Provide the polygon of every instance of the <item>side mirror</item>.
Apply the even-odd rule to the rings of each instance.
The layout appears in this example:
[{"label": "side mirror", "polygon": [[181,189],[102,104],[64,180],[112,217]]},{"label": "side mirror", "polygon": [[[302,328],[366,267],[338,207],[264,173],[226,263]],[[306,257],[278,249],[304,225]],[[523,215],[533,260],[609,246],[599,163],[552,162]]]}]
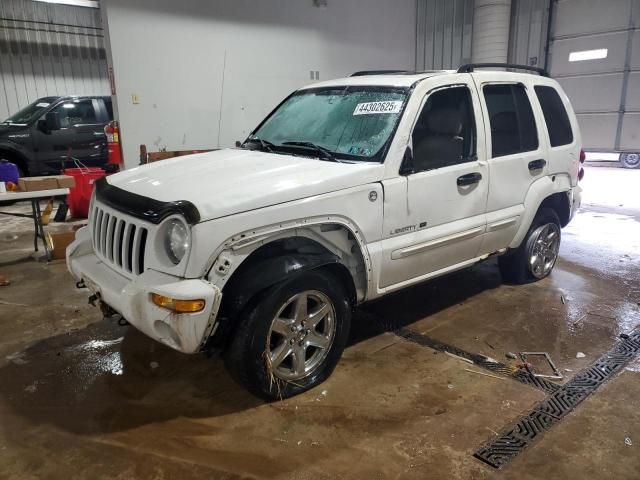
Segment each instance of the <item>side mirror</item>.
[{"label": "side mirror", "polygon": [[44,122],[41,122],[45,125],[43,125],[47,132],[50,132],[61,129],[61,125],[59,116],[58,112],[52,112],[54,111],[46,113]]},{"label": "side mirror", "polygon": [[402,163],[400,169],[400,175],[407,176],[414,173],[414,168],[413,155],[411,147],[407,146],[404,154]]}]

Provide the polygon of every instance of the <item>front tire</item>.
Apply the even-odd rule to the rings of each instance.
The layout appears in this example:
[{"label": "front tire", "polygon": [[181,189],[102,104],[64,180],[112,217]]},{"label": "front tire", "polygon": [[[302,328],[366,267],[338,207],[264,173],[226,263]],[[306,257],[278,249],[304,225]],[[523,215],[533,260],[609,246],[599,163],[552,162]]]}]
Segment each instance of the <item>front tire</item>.
[{"label": "front tire", "polygon": [[340,358],[347,342],[351,317],[351,306],[341,281],[325,269],[306,272],[277,284],[258,296],[240,317],[238,328],[225,354],[225,364],[233,378],[254,394],[268,400],[284,399],[306,391],[321,383],[329,377]]},{"label": "front tire", "polygon": [[547,277],[551,272],[557,260],[561,238],[561,227],[558,215],[552,208],[541,208],[537,213],[525,238],[517,249],[499,258],[498,263],[503,280],[508,283],[519,284],[524,284],[540,280]]}]

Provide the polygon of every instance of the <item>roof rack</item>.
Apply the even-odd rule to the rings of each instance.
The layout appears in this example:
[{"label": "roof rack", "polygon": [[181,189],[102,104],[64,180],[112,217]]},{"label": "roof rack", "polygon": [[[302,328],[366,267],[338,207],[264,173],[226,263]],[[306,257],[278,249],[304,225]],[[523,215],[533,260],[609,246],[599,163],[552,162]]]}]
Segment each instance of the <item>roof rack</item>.
[{"label": "roof rack", "polygon": [[457,73],[469,73],[473,72],[477,68],[503,68],[525,70],[535,72],[542,76],[549,77],[549,73],[543,68],[531,66],[515,64],[505,63],[473,63],[462,65],[458,68]]},{"label": "roof rack", "polygon": [[350,75],[352,77],[372,75],[382,75],[403,74],[412,74],[416,72],[404,70],[369,70],[367,71],[357,71]]}]

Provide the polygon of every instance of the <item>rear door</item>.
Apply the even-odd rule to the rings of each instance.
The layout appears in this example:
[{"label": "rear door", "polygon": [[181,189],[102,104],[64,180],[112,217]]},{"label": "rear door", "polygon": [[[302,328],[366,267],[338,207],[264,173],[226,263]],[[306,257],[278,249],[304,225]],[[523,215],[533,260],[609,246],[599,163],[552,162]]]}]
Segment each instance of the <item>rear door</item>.
[{"label": "rear door", "polygon": [[432,276],[468,261],[477,256],[485,229],[485,211],[489,182],[489,175],[485,154],[479,100],[470,76],[465,73],[431,80],[412,128],[410,143],[413,159],[412,172],[383,182],[385,193],[383,262],[379,284],[380,289],[393,289]]},{"label": "rear door", "polygon": [[509,245],[518,230],[524,211],[524,201],[531,184],[548,173],[548,163],[545,134],[540,126],[544,123],[539,117],[539,112],[531,107],[535,97],[532,86],[520,75],[513,75],[513,81],[504,81],[496,82],[489,72],[473,74],[476,82],[483,109],[484,123],[489,159],[490,182],[487,204],[487,233],[482,244],[481,253],[492,253]]},{"label": "rear door", "polygon": [[60,130],[45,132],[36,129],[35,140],[38,161],[46,166],[48,171],[57,172],[62,168],[74,165],[73,161],[67,160],[69,155],[77,159],[86,166],[102,166],[105,161],[104,133],[103,129],[105,121],[104,108],[99,104],[97,99],[75,99],[62,102],[53,109],[59,115],[61,126]]}]

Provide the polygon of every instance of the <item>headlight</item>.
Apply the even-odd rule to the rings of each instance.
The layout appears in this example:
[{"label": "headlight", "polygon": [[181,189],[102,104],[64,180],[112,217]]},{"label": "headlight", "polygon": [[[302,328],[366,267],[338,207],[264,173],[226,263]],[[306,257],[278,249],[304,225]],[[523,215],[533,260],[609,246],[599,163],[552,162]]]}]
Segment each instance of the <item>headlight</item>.
[{"label": "headlight", "polygon": [[180,263],[190,246],[190,241],[188,228],[186,226],[183,222],[177,219],[170,219],[166,226],[164,243],[166,252],[170,260],[176,265]]}]

